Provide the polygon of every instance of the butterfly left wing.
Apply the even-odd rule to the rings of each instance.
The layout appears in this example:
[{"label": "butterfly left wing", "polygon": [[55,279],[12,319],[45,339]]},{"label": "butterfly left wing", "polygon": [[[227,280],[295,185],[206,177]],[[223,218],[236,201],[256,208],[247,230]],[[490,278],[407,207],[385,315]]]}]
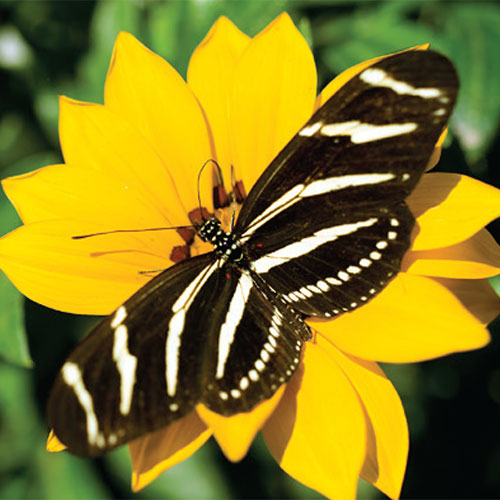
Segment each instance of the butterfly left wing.
[{"label": "butterfly left wing", "polygon": [[298,366],[302,342],[310,336],[308,327],[264,284],[253,279],[250,274],[210,253],[184,261],[170,268],[149,282],[99,325],[75,350],[64,364],[54,384],[48,404],[48,421],[58,438],[71,452],[82,455],[96,455],[167,425],[191,411],[200,403],[221,414],[228,415],[250,410],[261,400],[271,397],[280,385],[288,380]]},{"label": "butterfly left wing", "polygon": [[202,361],[202,344],[192,344],[190,362],[183,362],[180,371],[179,358],[171,354],[169,363],[168,349],[172,354],[177,346],[175,339],[182,330],[182,309],[176,317],[173,310],[176,303],[188,305],[217,269],[217,261],[212,253],[182,262],[165,271],[150,281],[94,329],[76,348],[63,365],[53,385],[48,404],[48,422],[60,441],[66,445],[70,452],[82,455],[95,455],[124,443],[147,432],[153,431],[179,418],[191,410],[200,398],[201,388],[198,374]]},{"label": "butterfly left wing", "polygon": [[404,200],[417,184],[452,111],[458,88],[457,76],[452,64],[442,55],[429,51],[410,51],[385,58],[363,71],[348,82],[321,107],[268,167],[250,192],[236,223],[235,232],[246,248],[255,272],[286,298],[295,309],[307,315],[329,317],[357,307],[383,289],[400,268],[401,259],[409,246],[414,219]]}]

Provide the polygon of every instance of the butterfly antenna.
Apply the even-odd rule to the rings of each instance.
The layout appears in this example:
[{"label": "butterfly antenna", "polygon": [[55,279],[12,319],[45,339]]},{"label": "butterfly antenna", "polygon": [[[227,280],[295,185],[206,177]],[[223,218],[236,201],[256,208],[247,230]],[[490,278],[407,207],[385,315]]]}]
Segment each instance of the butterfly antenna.
[{"label": "butterfly antenna", "polygon": [[208,159],[202,166],[198,174],[197,181],[197,190],[198,202],[201,216],[204,221],[205,219],[203,213],[201,200],[200,189],[200,183],[201,175],[203,171],[207,164],[212,163],[216,166],[218,172],[220,183],[224,182],[223,181],[222,171],[220,166],[219,165],[216,160],[212,159]]},{"label": "butterfly antenna", "polygon": [[235,176],[234,167],[235,166],[231,165],[231,180],[232,202],[233,206],[232,209],[232,213],[230,225],[230,232],[232,232],[236,215],[236,198],[235,193],[236,181]]},{"label": "butterfly antenna", "polygon": [[195,225],[186,225],[184,226],[158,227],[156,228],[134,229],[123,229],[92,233],[88,234],[72,236],[71,238],[76,240],[81,239],[89,238],[91,237],[111,234],[118,233],[127,233],[142,232],[153,231],[172,230],[193,228]]}]

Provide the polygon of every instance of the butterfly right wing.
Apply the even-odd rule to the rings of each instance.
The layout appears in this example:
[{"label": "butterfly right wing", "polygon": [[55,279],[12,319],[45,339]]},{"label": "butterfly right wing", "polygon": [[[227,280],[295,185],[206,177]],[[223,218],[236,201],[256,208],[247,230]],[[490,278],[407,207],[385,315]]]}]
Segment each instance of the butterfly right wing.
[{"label": "butterfly right wing", "polygon": [[250,258],[254,271],[289,302],[294,309],[306,315],[326,318],[354,310],[379,293],[400,270],[402,258],[409,247],[414,218],[404,200],[416,186],[453,109],[458,89],[457,73],[447,57],[431,51],[408,51],[379,60],[352,78],[320,108],[266,169],[250,192],[237,219],[234,231]]}]

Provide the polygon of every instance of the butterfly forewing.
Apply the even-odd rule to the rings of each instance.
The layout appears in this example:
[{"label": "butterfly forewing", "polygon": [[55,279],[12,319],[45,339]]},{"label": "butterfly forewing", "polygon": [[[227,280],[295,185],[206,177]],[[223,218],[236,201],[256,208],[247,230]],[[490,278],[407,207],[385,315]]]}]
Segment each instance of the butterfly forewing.
[{"label": "butterfly forewing", "polygon": [[389,57],[364,70],[351,80],[320,108],[270,165],[251,191],[234,229],[246,245],[255,270],[303,314],[328,317],[356,308],[378,293],[399,270],[401,259],[409,246],[414,220],[404,201],[422,175],[437,141],[445,126],[455,102],[458,85],[455,69],[445,57],[433,52],[413,51]]},{"label": "butterfly forewing", "polygon": [[411,51],[383,59],[351,79],[319,109],[275,159],[252,188],[239,216],[235,229],[238,234],[252,235],[268,218],[263,216],[274,206],[273,214],[308,197],[315,197],[318,210],[325,196],[334,196],[336,204],[344,204],[346,209],[364,203],[386,204],[404,199],[413,189],[423,173],[435,145],[446,124],[456,99],[458,84],[456,72],[450,61],[439,54],[429,51]]},{"label": "butterfly forewing", "polygon": [[58,438],[74,453],[93,455],[165,425],[190,411],[199,398],[201,389],[199,373],[203,357],[203,343],[195,343],[190,349],[192,363],[186,363],[178,377],[183,388],[170,397],[167,392],[166,361],[167,338],[173,316],[172,307],[182,294],[193,281],[210,273],[216,259],[211,253],[197,258],[185,261],[154,278],[114,313],[99,324],[95,329],[74,351],[63,366],[54,384],[48,407],[49,424],[55,431]]}]

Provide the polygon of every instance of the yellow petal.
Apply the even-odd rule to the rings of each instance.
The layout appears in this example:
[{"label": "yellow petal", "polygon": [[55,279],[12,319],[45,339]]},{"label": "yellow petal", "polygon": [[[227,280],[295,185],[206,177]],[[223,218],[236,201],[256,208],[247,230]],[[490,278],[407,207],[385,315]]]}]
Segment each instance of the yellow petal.
[{"label": "yellow petal", "polygon": [[298,481],[332,499],[354,499],[359,475],[365,455],[366,437],[366,427],[364,413],[356,393],[343,371],[336,363],[325,348],[325,343],[318,339],[318,344],[307,342],[303,362],[300,370],[289,383],[282,399],[276,410],[263,428],[264,437],[273,456],[284,470]]},{"label": "yellow petal", "polygon": [[[15,207],[24,223],[29,223],[46,220],[62,218],[91,223],[95,222],[108,230],[127,229],[140,229],[164,227],[170,225],[162,214],[148,203],[134,188],[122,183],[116,178],[107,173],[86,168],[63,165],[55,165],[40,169],[30,173],[3,180],[2,185],[7,195]],[[176,231],[163,231],[156,247],[150,249],[159,253],[168,252],[164,245],[166,241],[162,238],[172,238]],[[180,245],[182,240],[178,236],[176,240]]]},{"label": "yellow petal", "polygon": [[54,432],[51,428],[47,441],[46,446],[46,450],[49,452],[58,452],[62,451],[66,449],[66,446],[60,442],[54,433]]},{"label": "yellow petal", "polygon": [[[66,163],[100,171],[114,178],[118,187],[133,190],[156,211],[162,214],[169,225],[178,225],[187,223],[186,214],[166,165],[139,131],[128,123],[119,115],[100,105],[81,102],[62,97],[60,101],[60,110],[59,131],[62,149]],[[140,96],[129,97],[129,101],[139,100]]]},{"label": "yellow petal", "polygon": [[271,398],[259,404],[250,412],[237,414],[230,417],[225,417],[213,412],[203,405],[198,405],[196,409],[200,417],[213,432],[214,436],[223,452],[228,459],[234,462],[241,460],[246,454],[256,434],[261,428],[270,415],[274,410],[282,397],[285,387],[281,386]]},{"label": "yellow petal", "polygon": [[[172,177],[185,205],[189,210],[197,207],[197,177],[204,162],[213,156],[210,146],[207,128],[202,111],[194,95],[179,74],[163,59],[149,50],[128,33],[122,32],[117,37],[105,87],[105,105],[112,111],[126,120],[142,133],[162,159],[168,171]],[[211,175],[202,175],[201,192],[202,203],[210,209],[212,205]]]},{"label": "yellow petal", "polygon": [[464,241],[451,246],[432,250],[408,251],[403,260],[402,269],[413,274],[453,278],[465,278],[474,279],[490,277],[500,274],[500,247],[486,229],[482,229],[473,236]]},{"label": "yellow petal", "polygon": [[247,193],[264,169],[312,114],[316,90],[316,72],[312,54],[305,40],[295,27],[287,13],[282,14],[251,41],[240,59],[235,75],[230,101],[230,129],[233,160],[237,174],[242,176]]},{"label": "yellow petal", "polygon": [[132,462],[132,490],[136,492],[148,485],[164,471],[188,458],[204,444],[212,434],[194,411],[164,428],[133,441],[129,445],[130,454]]},{"label": "yellow petal", "polygon": [[367,454],[361,475],[366,480],[373,484],[391,498],[398,498],[400,493],[406,467],[409,443],[407,422],[400,399],[396,391],[381,369],[376,363],[355,358],[344,354],[319,335],[317,341],[342,369],[352,383],[362,402],[367,415],[369,426],[367,449]]},{"label": "yellow petal", "polygon": [[226,17],[222,16],[216,22],[203,40],[193,53],[189,64],[187,76],[188,83],[200,102],[210,125],[210,129],[217,160],[223,172],[226,187],[229,187],[231,180],[231,162],[229,138],[229,95],[237,63],[250,38],[244,34]]},{"label": "yellow petal", "polygon": [[316,110],[320,107],[347,82],[366,68],[387,57],[400,53],[416,50],[426,50],[430,47],[428,43],[410,48],[396,53],[378,57],[360,63],[344,71],[332,80],[321,92],[316,99],[315,108]]},{"label": "yellow petal", "polygon": [[479,181],[463,175],[443,173],[430,173],[425,175],[407,200],[408,205],[417,219],[416,235],[412,245],[412,250],[426,250],[449,246],[465,240],[476,233],[491,221],[500,216],[500,190]]},{"label": "yellow petal", "polygon": [[448,127],[446,127],[441,134],[436,144],[436,148],[441,148],[447,136],[448,132]]},{"label": "yellow petal", "polygon": [[151,278],[139,272],[167,268],[171,263],[166,258],[152,253],[150,242],[154,236],[143,233],[110,235],[79,240],[75,240],[70,237],[75,234],[86,234],[98,230],[98,226],[71,220],[59,220],[34,223],[19,228],[0,239],[0,267],[19,290],[31,300],[58,310],[80,314],[90,314],[103,315],[108,314],[147,282]]},{"label": "yellow petal", "polygon": [[309,324],[345,352],[364,359],[391,362],[414,362],[433,358],[447,354],[484,347],[489,341],[489,334],[482,324],[444,287],[432,279],[404,273],[400,273],[383,291],[368,303],[350,313],[346,313],[332,321],[322,322],[309,320]]},{"label": "yellow petal", "polygon": [[452,292],[461,302],[483,325],[487,325],[497,317],[500,313],[500,298],[487,280],[456,279],[436,278],[438,282]]}]

